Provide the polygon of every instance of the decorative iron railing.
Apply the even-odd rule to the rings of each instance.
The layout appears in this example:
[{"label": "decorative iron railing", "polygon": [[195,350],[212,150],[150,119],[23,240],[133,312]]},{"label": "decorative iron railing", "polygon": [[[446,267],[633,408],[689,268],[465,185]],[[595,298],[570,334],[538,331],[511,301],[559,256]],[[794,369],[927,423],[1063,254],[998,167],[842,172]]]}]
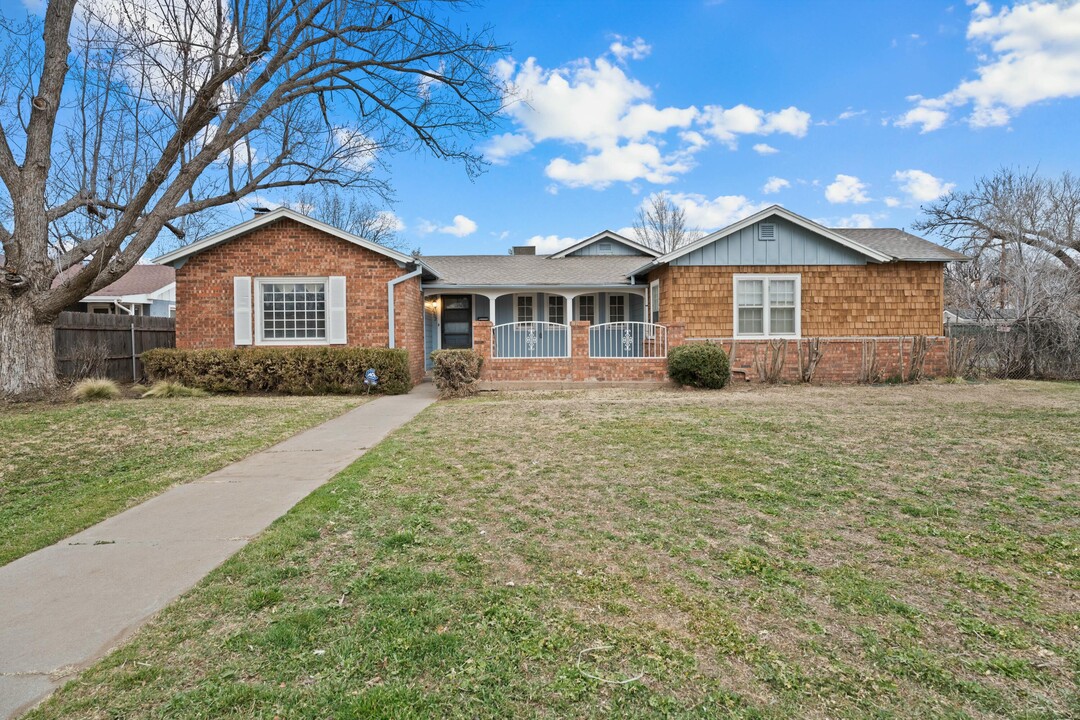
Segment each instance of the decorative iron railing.
[{"label": "decorative iron railing", "polygon": [[496,325],[492,329],[492,357],[496,359],[517,358],[566,358],[570,356],[570,326],[556,323],[534,321],[532,322],[518,322]]},{"label": "decorative iron railing", "polygon": [[663,325],[641,322],[616,322],[594,325],[589,328],[589,354],[591,358],[615,358],[638,359],[667,358],[667,328]]}]

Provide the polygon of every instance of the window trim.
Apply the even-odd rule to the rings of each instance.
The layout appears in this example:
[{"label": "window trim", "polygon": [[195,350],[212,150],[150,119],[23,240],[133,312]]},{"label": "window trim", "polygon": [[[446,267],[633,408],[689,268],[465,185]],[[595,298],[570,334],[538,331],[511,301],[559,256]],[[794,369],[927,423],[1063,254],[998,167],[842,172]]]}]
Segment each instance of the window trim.
[{"label": "window trim", "polygon": [[[536,322],[538,313],[538,305],[536,293],[518,293],[513,295],[513,314],[514,322]],[[532,320],[521,320],[519,316],[519,309],[518,298],[522,297],[526,297],[531,298],[532,308]]]},{"label": "window trim", "polygon": [[[660,324],[660,279],[658,278],[649,283],[649,286],[646,305],[646,322],[653,324]],[[656,288],[655,297],[655,302],[653,290],[654,286]]]},{"label": "window trim", "polygon": [[[547,322],[563,325],[569,325],[569,321],[567,317],[567,299],[565,296],[552,293],[546,294],[545,313],[545,318]],[[563,322],[555,322],[552,318],[552,300],[562,301],[562,310]]]},{"label": "window trim", "polygon": [[[801,339],[801,313],[802,309],[801,292],[801,274],[785,274],[751,273],[749,274],[734,274],[732,288],[733,320],[732,337],[742,339]],[[771,332],[770,322],[769,285],[770,280],[795,281],[795,329],[794,334],[784,334],[776,335]],[[738,313],[739,309],[738,298],[738,283],[745,280],[763,280],[763,334],[745,334],[739,332]]]},{"label": "window trim", "polygon": [[[252,302],[255,312],[255,325],[254,344],[269,346],[318,346],[330,344],[329,291],[329,277],[303,277],[294,276],[290,277],[253,277],[254,291],[252,295]],[[320,281],[324,286],[324,339],[264,339],[263,306],[263,285],[277,283],[311,283]]]}]

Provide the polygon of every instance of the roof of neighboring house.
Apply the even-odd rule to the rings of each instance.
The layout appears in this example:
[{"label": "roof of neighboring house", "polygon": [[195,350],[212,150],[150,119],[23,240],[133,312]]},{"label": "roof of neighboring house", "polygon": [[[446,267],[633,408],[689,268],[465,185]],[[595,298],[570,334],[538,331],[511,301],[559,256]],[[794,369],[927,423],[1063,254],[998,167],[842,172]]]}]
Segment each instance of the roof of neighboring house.
[{"label": "roof of neighboring house", "polygon": [[282,219],[289,219],[322,231],[351,243],[386,256],[403,264],[414,263],[414,258],[322,222],[287,208],[281,207],[269,212],[257,215],[252,219],[174,251],[155,258],[152,262],[163,265],[171,264],[264,226]]},{"label": "roof of neighboring house", "polygon": [[457,256],[423,256],[421,260],[441,277],[436,284],[468,286],[495,286],[560,285],[593,286],[626,285],[628,274],[643,263],[643,256],[625,255],[564,257],[552,262],[549,255],[461,255]]},{"label": "roof of neighboring house", "polygon": [[832,232],[842,235],[856,242],[888,255],[898,261],[951,261],[968,260],[967,256],[896,228],[830,228]]},{"label": "roof of neighboring house", "polygon": [[[147,264],[137,264],[118,280],[88,295],[84,298],[115,298],[136,295],[147,295],[158,291],[175,282],[175,269],[171,267]],[[53,281],[53,287],[60,285],[79,271],[81,267],[77,266],[60,273]]]}]

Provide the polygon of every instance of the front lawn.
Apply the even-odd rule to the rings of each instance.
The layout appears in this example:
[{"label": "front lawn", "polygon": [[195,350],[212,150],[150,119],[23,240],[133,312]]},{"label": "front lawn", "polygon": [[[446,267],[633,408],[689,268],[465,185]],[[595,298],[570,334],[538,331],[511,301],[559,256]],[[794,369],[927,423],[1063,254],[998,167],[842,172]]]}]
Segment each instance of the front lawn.
[{"label": "front lawn", "polygon": [[1076,678],[1080,663],[1080,528],[1080,385],[1015,382],[986,385],[764,389],[719,393],[608,391],[504,395],[436,404],[323,487],[115,652],[71,683],[30,718],[215,718],[802,717],[1063,717],[1080,715]]},{"label": "front lawn", "polygon": [[205,398],[125,400],[79,404],[37,404],[0,406],[0,565],[65,538],[159,492],[173,484],[192,480],[339,414],[363,402],[355,397],[209,397]]}]

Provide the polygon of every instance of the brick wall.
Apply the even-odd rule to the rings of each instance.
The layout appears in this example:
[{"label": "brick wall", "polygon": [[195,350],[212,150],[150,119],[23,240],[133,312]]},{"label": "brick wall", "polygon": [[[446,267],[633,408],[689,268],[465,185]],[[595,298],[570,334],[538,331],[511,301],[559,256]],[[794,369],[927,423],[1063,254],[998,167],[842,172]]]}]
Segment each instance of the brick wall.
[{"label": "brick wall", "polygon": [[[911,374],[911,360],[916,341],[914,337],[846,338],[821,338],[822,355],[814,375],[814,381],[843,383],[878,382],[901,378],[909,379]],[[782,353],[784,360],[780,376],[782,381],[797,383],[800,379],[799,352],[806,358],[808,353],[807,341],[793,341],[735,340],[728,338],[717,341],[728,354],[734,380],[760,381],[760,361],[768,361],[772,353]],[[938,377],[946,374],[949,337],[927,337],[928,346],[922,368],[924,377]]]},{"label": "brick wall", "polygon": [[943,263],[897,262],[859,266],[705,266],[696,267],[666,266],[650,273],[649,280],[660,279],[660,324],[685,324],[687,338],[726,338],[733,336],[733,275],[738,273],[801,274],[801,329],[803,337],[896,336],[943,335]]},{"label": "brick wall", "polygon": [[[491,358],[491,329],[494,324],[489,321],[476,321],[473,328],[474,348],[484,359],[480,380],[493,382],[666,382],[666,358],[630,359],[606,358],[589,358],[588,339],[590,322],[571,321],[571,356],[567,358],[543,359]],[[683,329],[680,325],[668,326],[668,347],[674,347],[683,343]]]},{"label": "brick wall", "polygon": [[[297,222],[283,219],[190,257],[176,272],[176,341],[179,348],[233,348],[233,276],[262,277],[346,277],[347,325],[347,343],[354,346],[385,347],[389,343],[387,282],[407,272],[392,259]],[[419,277],[398,284],[395,291],[396,345],[409,351],[414,383],[423,379],[423,308]]]}]

